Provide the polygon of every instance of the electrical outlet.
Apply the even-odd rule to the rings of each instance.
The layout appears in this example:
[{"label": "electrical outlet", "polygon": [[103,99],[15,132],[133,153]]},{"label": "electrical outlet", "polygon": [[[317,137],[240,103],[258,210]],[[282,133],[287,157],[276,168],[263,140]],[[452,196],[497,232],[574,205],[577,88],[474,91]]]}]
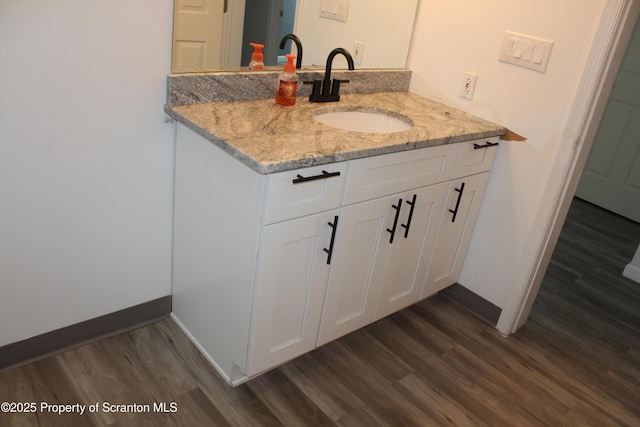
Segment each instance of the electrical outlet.
[{"label": "electrical outlet", "polygon": [[353,59],[356,64],[360,65],[362,62],[363,53],[364,49],[364,43],[358,40],[354,41]]},{"label": "electrical outlet", "polygon": [[477,74],[472,73],[468,72],[464,72],[462,84],[459,96],[465,99],[472,100],[477,80]]}]

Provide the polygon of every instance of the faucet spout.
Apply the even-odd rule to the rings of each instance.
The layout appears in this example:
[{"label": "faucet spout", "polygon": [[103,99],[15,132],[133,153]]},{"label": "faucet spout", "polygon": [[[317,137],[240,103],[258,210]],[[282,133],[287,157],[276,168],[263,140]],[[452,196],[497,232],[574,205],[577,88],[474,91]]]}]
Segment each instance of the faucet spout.
[{"label": "faucet spout", "polygon": [[297,35],[293,34],[286,34],[280,42],[279,49],[284,49],[286,44],[287,40],[291,40],[296,46],[297,51],[296,66],[297,69],[300,69],[302,65],[303,50],[301,41]]},{"label": "faucet spout", "polygon": [[351,55],[346,49],[342,48],[334,48],[330,53],[327,59],[322,94],[324,96],[330,96],[331,80],[331,76],[332,64],[335,57],[339,54],[343,55],[347,61],[349,70],[354,70],[354,63]]}]

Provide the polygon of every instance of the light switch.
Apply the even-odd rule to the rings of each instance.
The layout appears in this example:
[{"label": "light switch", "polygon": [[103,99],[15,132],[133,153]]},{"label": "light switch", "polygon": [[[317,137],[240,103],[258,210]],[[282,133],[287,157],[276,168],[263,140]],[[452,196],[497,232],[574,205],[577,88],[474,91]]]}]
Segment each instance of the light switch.
[{"label": "light switch", "polygon": [[544,51],[544,49],[540,47],[535,47],[533,54],[533,62],[536,64],[541,64],[543,59]]},{"label": "light switch", "polygon": [[513,58],[520,59],[522,56],[523,47],[523,43],[521,42],[516,42],[516,46],[515,50],[513,54]]},{"label": "light switch", "polygon": [[319,16],[330,19],[346,22],[349,3],[349,0],[321,0],[320,7]]},{"label": "light switch", "polygon": [[546,69],[554,42],[530,36],[510,32],[506,32],[503,42],[499,57],[500,61],[520,66],[544,73]]},{"label": "light switch", "polygon": [[522,58],[525,62],[526,61],[530,62],[534,48],[533,44],[527,44],[524,50],[524,52]]}]

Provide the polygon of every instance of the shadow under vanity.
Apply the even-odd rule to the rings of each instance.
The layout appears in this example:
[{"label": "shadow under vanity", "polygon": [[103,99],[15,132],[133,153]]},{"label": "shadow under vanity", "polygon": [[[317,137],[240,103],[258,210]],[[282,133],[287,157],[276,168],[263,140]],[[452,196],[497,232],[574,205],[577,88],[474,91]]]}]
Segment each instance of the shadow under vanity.
[{"label": "shadow under vanity", "polygon": [[[409,92],[409,70],[376,70],[372,71],[333,71],[338,79],[342,73],[351,81],[343,88],[341,101],[330,106],[307,102],[310,87],[299,87],[297,104],[282,108],[273,101],[276,72],[169,75],[167,113],[178,122],[176,148],[173,295],[173,317],[228,383],[236,385],[304,353],[432,295],[457,282],[499,140],[506,128]],[[391,133],[363,133],[332,128],[313,119],[320,108],[342,110],[352,108],[388,111],[408,118],[413,125],[409,130]],[[313,80],[319,73],[302,71],[300,80]]]}]

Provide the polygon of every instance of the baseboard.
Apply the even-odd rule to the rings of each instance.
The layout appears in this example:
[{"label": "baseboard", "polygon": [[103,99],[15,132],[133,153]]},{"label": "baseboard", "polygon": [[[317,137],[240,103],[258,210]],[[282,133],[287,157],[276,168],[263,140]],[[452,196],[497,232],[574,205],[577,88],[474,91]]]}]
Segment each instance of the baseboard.
[{"label": "baseboard", "polygon": [[440,294],[450,300],[460,305],[468,311],[486,323],[493,327],[496,326],[502,310],[497,306],[459,284],[455,283],[441,291]]},{"label": "baseboard", "polygon": [[0,347],[0,371],[11,369],[90,342],[132,330],[158,321],[167,318],[171,311],[171,297],[170,295],[92,319],[49,332],[21,341]]},{"label": "baseboard", "polygon": [[640,283],[640,268],[630,263],[631,264],[627,264],[623,272],[623,276],[638,283]]}]

